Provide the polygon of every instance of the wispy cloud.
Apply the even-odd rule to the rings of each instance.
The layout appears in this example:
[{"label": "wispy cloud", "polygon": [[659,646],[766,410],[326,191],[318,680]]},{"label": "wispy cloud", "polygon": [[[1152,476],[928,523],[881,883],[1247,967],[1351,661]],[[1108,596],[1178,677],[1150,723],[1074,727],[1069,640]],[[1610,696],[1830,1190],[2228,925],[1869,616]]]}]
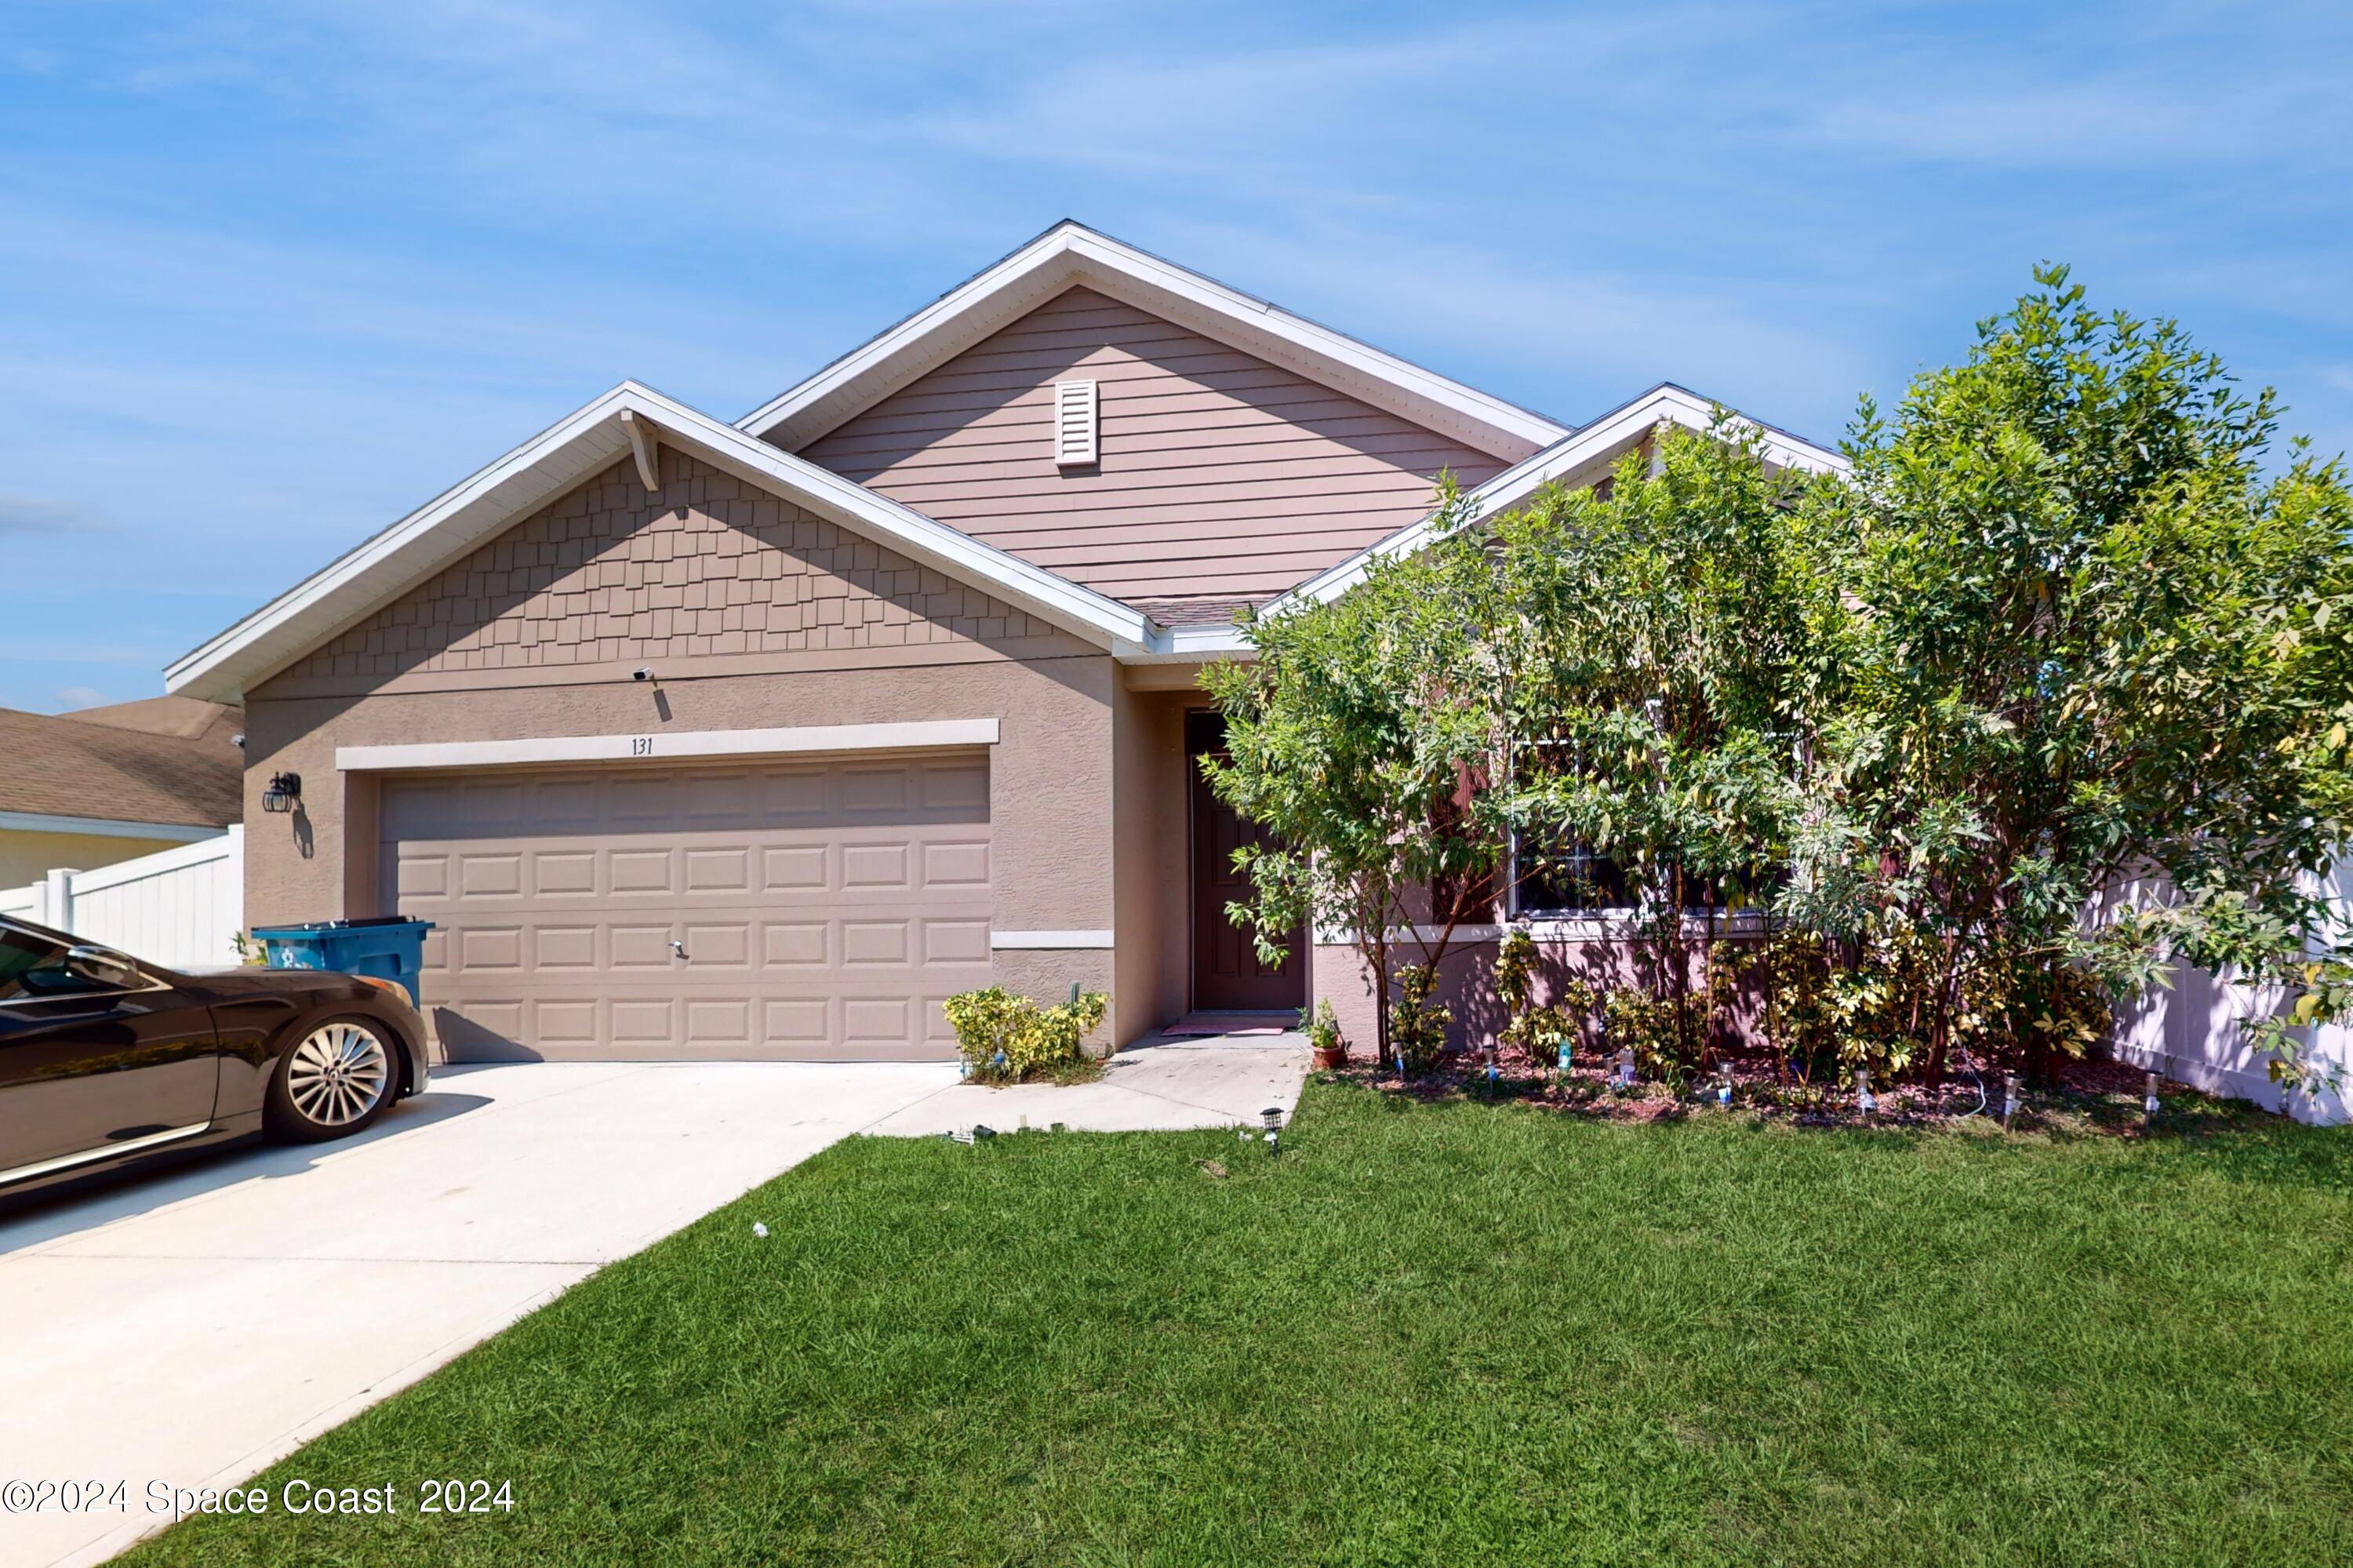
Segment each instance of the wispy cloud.
[{"label": "wispy cloud", "polygon": [[110,524],[90,508],[76,503],[27,496],[0,495],[0,535],[52,536],[105,531]]},{"label": "wispy cloud", "polygon": [[107,694],[87,685],[68,685],[54,694],[53,702],[58,711],[69,712],[105,705],[113,700]]}]

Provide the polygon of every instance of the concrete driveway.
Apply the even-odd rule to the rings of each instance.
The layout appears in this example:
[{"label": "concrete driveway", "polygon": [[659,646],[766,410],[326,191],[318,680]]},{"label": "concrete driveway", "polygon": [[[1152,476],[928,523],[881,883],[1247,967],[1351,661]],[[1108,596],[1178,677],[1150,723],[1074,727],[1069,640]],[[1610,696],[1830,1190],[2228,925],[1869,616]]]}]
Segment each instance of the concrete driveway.
[{"label": "concrete driveway", "polygon": [[250,1149],[0,1219],[0,1482],[123,1480],[128,1511],[25,1514],[0,1496],[0,1563],[95,1563],[169,1520],[146,1511],[149,1483],[191,1489],[231,1484],[438,1366],[610,1261],[635,1252],[845,1136],[871,1128],[955,1084],[954,1065],[531,1065],[446,1069],[427,1095],[399,1106],[364,1137],[337,1144]]}]

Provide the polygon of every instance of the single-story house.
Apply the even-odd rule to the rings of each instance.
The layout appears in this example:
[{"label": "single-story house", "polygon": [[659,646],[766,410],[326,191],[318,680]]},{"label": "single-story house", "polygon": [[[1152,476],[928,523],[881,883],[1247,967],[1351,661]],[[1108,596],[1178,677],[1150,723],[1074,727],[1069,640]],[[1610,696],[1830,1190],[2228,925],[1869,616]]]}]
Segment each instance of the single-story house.
[{"label": "single-story house", "polygon": [[232,705],[176,695],[90,708],[58,716],[0,708],[0,888],[30,884],[58,869],[90,870],[216,836],[241,820],[244,765],[238,743],[243,715]]},{"label": "single-story house", "polygon": [[[1069,221],[732,423],[627,381],[531,438],[170,666],[171,692],[246,707],[248,918],[256,922],[399,913],[434,921],[423,985],[446,1052],[465,1057],[913,1057],[951,1054],[941,999],[991,981],[1049,999],[1079,986],[1110,992],[1114,1044],[1194,1012],[1290,1011],[1322,991],[1369,1023],[1354,954],[1300,938],[1284,964],[1265,967],[1223,916],[1240,823],[1202,786],[1190,759],[1219,744],[1219,722],[1195,683],[1204,662],[1247,654],[1233,613],[1345,591],[1376,554],[1414,547],[1443,470],[1501,506],[1548,482],[1591,482],[1663,424],[1706,428],[1709,401],[1665,384],[1579,427],[1520,408]],[[1814,471],[1840,462],[1828,450],[1768,429],[1769,459]]]}]

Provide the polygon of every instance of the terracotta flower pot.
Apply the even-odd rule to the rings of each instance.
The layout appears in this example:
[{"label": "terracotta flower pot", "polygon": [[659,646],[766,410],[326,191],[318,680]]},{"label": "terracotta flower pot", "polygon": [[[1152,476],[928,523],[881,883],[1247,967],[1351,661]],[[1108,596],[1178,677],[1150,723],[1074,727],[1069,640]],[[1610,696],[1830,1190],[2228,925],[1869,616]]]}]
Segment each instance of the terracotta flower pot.
[{"label": "terracotta flower pot", "polygon": [[1346,1048],[1344,1044],[1331,1047],[1316,1047],[1312,1050],[1313,1065],[1318,1069],[1335,1069],[1346,1065]]}]

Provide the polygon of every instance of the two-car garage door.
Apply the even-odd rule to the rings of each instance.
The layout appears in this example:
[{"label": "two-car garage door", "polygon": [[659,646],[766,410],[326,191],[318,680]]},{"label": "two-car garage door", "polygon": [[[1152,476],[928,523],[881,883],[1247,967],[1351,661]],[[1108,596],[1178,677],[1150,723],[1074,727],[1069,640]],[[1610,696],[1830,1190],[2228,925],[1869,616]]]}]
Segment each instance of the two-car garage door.
[{"label": "two-car garage door", "polygon": [[987,771],[982,754],[939,754],[910,758],[434,776],[386,782],[381,801],[382,871],[402,915],[435,921],[421,980],[452,1058],[905,1058],[954,1054],[939,1003],[949,994],[988,983],[990,902]]}]

